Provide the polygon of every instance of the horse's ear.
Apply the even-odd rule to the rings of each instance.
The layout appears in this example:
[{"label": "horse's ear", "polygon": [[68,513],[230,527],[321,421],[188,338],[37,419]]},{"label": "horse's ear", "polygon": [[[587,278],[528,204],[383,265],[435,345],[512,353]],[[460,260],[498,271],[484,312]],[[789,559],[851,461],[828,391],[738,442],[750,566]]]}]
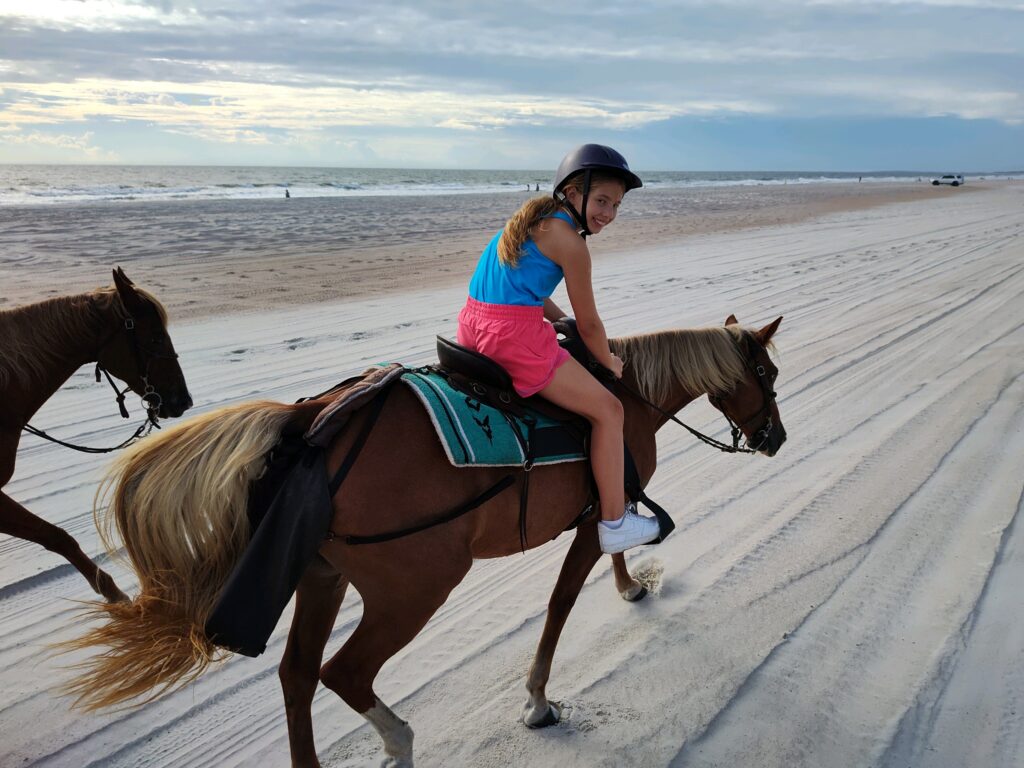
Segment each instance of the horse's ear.
[{"label": "horse's ear", "polygon": [[730,314],[725,321],[725,326],[733,325],[734,324],[738,324],[738,321],[734,314]]},{"label": "horse's ear", "polygon": [[762,328],[755,334],[762,346],[766,346],[776,332],[783,318],[781,315],[774,321],[768,325]]},{"label": "horse's ear", "polygon": [[115,286],[126,310],[130,313],[135,313],[139,312],[144,308],[145,302],[137,293],[131,280],[130,280],[119,267],[113,270],[113,277]]},{"label": "horse's ear", "polygon": [[116,267],[113,271],[114,281],[115,279],[115,285],[120,281],[122,281],[131,287],[135,284],[130,280],[124,272],[122,268]]}]

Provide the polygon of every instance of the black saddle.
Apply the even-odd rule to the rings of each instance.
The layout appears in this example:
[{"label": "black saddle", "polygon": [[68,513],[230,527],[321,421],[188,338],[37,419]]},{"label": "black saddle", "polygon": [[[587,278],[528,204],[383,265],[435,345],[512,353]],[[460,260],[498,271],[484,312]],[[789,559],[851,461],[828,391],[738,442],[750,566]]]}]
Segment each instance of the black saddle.
[{"label": "black saddle", "polygon": [[470,380],[504,393],[514,393],[512,378],[503,367],[490,358],[460,345],[441,336],[437,336],[437,353],[440,366],[450,371],[460,374]]},{"label": "black saddle", "polygon": [[523,398],[515,391],[510,374],[499,364],[490,358],[438,335],[437,340],[438,368],[452,386],[466,395],[485,404],[516,417],[522,417],[530,410],[539,412],[550,418],[563,423],[578,422],[582,427],[586,420],[553,404],[539,395]]},{"label": "black saddle", "polygon": [[[500,410],[516,412],[527,406],[559,421],[580,421],[580,417],[553,404],[538,395],[523,399],[515,392],[510,374],[499,364],[489,357],[469,349],[441,336],[437,336],[437,353],[440,368],[450,375],[449,379],[453,386]],[[559,342],[573,357],[590,370],[597,374],[605,369],[598,365],[578,335],[575,319],[563,318],[554,324],[556,331],[563,337]]]}]

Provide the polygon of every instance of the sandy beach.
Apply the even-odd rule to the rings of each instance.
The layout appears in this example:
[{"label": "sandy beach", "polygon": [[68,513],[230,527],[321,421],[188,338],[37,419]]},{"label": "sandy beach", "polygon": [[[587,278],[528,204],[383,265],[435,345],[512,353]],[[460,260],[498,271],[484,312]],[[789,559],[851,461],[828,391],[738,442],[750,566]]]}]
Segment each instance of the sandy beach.
[{"label": "sandy beach", "polygon": [[[1024,182],[983,182],[955,190],[920,184],[837,184],[670,191],[632,196],[618,223],[593,241],[596,293],[610,336],[721,323],[730,312],[752,327],[785,316],[777,342],[779,407],[790,439],[776,458],[719,455],[672,425],[659,432],[659,468],[647,492],[671,512],[679,528],[663,545],[631,552],[627,562],[651,584],[651,597],[635,605],[618,598],[607,558],[593,570],[558,645],[548,693],[565,707],[561,724],[539,732],[519,723],[526,674],[569,535],[521,556],[478,563],[420,635],[381,671],[376,691],[415,730],[418,766],[683,766],[1008,768],[1024,764],[1024,622],[1020,589],[1024,574],[1024,474]],[[516,204],[508,194],[456,200],[440,196],[394,205],[355,199],[0,208],[0,309],[105,283],[114,264],[165,300],[197,413],[258,396],[293,402],[379,361],[430,362],[434,334],[450,335],[479,248]],[[140,709],[91,715],[75,712],[51,688],[70,676],[48,646],[78,634],[77,602],[93,597],[83,579],[59,558],[25,542],[0,536],[0,765],[57,768],[287,766],[289,746],[276,669],[284,645],[290,608],[259,659],[234,657],[193,685]],[[90,506],[106,462],[25,437],[9,493],[42,517],[69,530],[91,556],[100,554]],[[84,368],[41,410],[33,423],[73,441],[109,445],[131,433],[105,388]],[[332,768],[376,765],[382,756],[377,735],[333,693],[320,687],[313,704],[319,759]],[[359,621],[361,600],[350,591],[327,648],[335,652]],[[680,414],[689,424],[723,438],[724,422],[701,400]],[[135,589],[130,573],[115,561],[108,566],[126,592]]]}]

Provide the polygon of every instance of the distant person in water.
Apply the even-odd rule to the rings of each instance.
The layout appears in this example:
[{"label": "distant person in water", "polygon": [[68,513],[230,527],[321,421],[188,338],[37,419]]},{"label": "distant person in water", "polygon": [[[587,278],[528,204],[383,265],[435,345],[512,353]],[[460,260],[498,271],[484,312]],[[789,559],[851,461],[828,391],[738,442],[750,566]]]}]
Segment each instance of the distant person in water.
[{"label": "distant person in water", "polygon": [[483,251],[469,286],[469,297],[458,318],[458,343],[493,359],[507,370],[520,397],[539,394],[559,406],[586,418],[592,426],[590,458],[600,500],[599,540],[603,552],[616,553],[654,540],[660,533],[656,519],[637,514],[632,504],[627,505],[624,489],[623,410],[621,402],[559,345],[551,323],[567,314],[550,299],[554,290],[564,279],[581,338],[595,358],[617,378],[622,376],[623,361],[611,352],[604,326],[597,310],[591,278],[591,258],[584,236],[598,233],[613,222],[625,193],[643,185],[621,154],[609,147],[588,143],[570,152],[558,166],[552,196],[534,197],[524,203]]},{"label": "distant person in water", "polygon": [[533,191],[539,191],[539,183],[535,184],[535,190]]},{"label": "distant person in water", "polygon": [[286,199],[290,198],[290,192],[287,188],[285,191],[285,197]]}]

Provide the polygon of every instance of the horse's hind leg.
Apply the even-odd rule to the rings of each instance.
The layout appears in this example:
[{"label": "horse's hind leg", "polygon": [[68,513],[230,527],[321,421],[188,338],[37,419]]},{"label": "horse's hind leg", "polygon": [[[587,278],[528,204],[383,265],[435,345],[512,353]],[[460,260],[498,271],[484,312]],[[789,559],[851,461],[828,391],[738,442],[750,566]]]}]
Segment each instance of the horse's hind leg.
[{"label": "horse's hind leg", "polygon": [[297,587],[295,609],[286,647],[279,669],[279,673],[286,709],[291,757],[293,768],[319,768],[313,737],[311,706],[319,677],[319,670],[325,648],[349,583],[321,558],[316,558],[305,571]]},{"label": "horse's hind leg", "polygon": [[602,554],[599,547],[596,524],[580,526],[563,564],[550,600],[545,625],[528,678],[527,687],[530,697],[523,718],[525,724],[532,728],[546,727],[559,721],[560,711],[549,702],[546,696],[546,685],[549,679],[552,659],[561,631],[589,573]]},{"label": "horse's hind leg", "polygon": [[373,553],[359,554],[363,565],[345,569],[363,598],[364,609],[361,621],[341,650],[321,669],[320,680],[370,722],[383,740],[387,758],[383,764],[392,768],[408,768],[412,766],[413,730],[374,695],[373,682],[383,664],[415,637],[469,570],[472,561],[468,554],[452,553],[439,546],[433,549],[430,557],[423,557],[422,550],[402,550],[393,545],[368,545],[381,548]]},{"label": "horse's hind leg", "polygon": [[611,555],[616,588],[623,599],[630,602],[635,602],[644,598],[648,592],[646,588],[631,576],[626,565],[624,556],[621,552]]},{"label": "horse's hind leg", "polygon": [[0,491],[0,533],[36,543],[57,554],[61,555],[77,569],[88,581],[94,590],[110,602],[127,601],[128,597],[118,588],[111,576],[101,569],[90,559],[84,553],[75,539],[63,529],[45,521],[30,512],[5,494]]}]

